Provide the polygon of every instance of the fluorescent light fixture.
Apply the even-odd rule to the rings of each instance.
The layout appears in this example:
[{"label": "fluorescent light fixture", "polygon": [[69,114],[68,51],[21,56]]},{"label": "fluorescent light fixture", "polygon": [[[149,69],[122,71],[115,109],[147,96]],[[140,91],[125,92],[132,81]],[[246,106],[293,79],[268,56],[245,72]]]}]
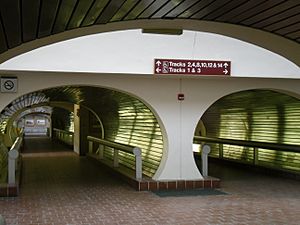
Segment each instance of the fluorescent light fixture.
[{"label": "fluorescent light fixture", "polygon": [[143,29],[142,32],[143,33],[155,34],[170,35],[180,35],[184,32],[183,31],[182,29],[158,29],[154,28],[152,29]]}]

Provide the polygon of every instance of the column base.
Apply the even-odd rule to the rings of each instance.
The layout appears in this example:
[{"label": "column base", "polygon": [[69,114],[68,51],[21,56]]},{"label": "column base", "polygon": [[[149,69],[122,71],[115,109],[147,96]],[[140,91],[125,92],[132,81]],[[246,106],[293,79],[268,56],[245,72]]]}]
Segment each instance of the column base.
[{"label": "column base", "polygon": [[16,185],[0,184],[0,197],[15,197],[19,195],[19,187],[20,186]]},{"label": "column base", "polygon": [[112,173],[129,184],[133,188],[138,191],[146,191],[169,190],[182,190],[207,188],[212,189],[216,188],[220,188],[220,179],[208,176],[203,179],[193,180],[165,180],[157,181],[143,175],[143,178],[139,180],[135,179],[135,171],[122,166],[122,165],[116,168],[112,167],[113,162],[105,159],[100,159],[93,155],[88,155],[88,159],[89,158],[107,168]]}]

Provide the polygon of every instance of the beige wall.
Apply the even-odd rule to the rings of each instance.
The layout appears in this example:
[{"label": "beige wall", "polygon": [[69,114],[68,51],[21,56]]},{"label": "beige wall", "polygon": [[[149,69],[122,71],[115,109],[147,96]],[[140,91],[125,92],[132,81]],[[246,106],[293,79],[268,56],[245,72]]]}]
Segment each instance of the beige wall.
[{"label": "beige wall", "polygon": [[[140,99],[150,107],[156,115],[160,124],[164,137],[164,152],[161,164],[154,178],[163,180],[166,179],[200,179],[201,176],[194,162],[192,150],[192,141],[194,131],[199,120],[208,107],[221,97],[234,92],[251,89],[271,89],[280,90],[300,96],[300,80],[296,79],[270,79],[248,78],[199,77],[166,77],[135,75],[119,75],[67,73],[20,72],[6,72],[4,74],[13,74],[18,76],[19,82],[19,91],[15,94],[7,94],[1,93],[0,109],[2,109],[13,100],[26,93],[42,89],[66,85],[86,85],[104,87],[110,88],[126,92]],[[179,92],[185,93],[185,101],[177,101],[177,95]]]},{"label": "beige wall", "polygon": [[[0,71],[2,75],[10,75],[17,76],[19,81],[18,93],[0,93],[0,110],[15,99],[27,93],[53,87],[68,85],[86,85],[110,88],[126,92],[141,99],[156,115],[161,127],[164,138],[164,152],[161,164],[154,177],[156,179],[201,179],[202,177],[195,165],[192,150],[192,141],[195,128],[204,111],[218,99],[233,92],[244,90],[260,88],[283,90],[299,97],[300,92],[299,67],[300,63],[299,44],[273,34],[241,26],[203,21],[179,20],[157,20],[149,22],[145,20],[140,21],[116,23],[88,27],[69,31],[27,43],[12,49],[0,55],[0,63],[10,58],[38,47],[85,35],[120,30],[144,28],[182,28],[189,30],[206,32],[223,35],[228,37],[210,34],[206,38],[202,35],[195,37],[195,44],[191,45],[194,36],[169,37],[159,42],[154,42],[151,37],[149,48],[140,52],[136,52],[142,48],[133,49],[134,44],[137,44],[138,38],[130,38],[127,46],[121,43],[123,60],[123,66],[116,64],[114,60],[116,56],[113,45],[107,45],[108,49],[107,55],[101,50],[91,54],[93,49],[87,52],[92,58],[84,58],[84,45],[72,47],[69,52],[75,57],[57,60],[60,56],[61,51],[53,51],[50,58],[45,57],[49,54],[43,53],[39,60],[45,60],[41,64],[29,57],[29,65],[24,72],[20,61],[7,67],[2,63],[2,67],[10,70]],[[153,76],[153,59],[159,57],[166,58],[167,56],[174,58],[194,58],[224,60],[232,60],[232,74],[237,78],[229,77],[165,77]],[[75,151],[79,152],[78,129],[75,123]],[[177,101],[177,93],[185,93],[185,101]],[[39,72],[39,70],[62,71],[74,71],[72,72]],[[275,79],[271,77],[292,77],[295,79]],[[273,79],[261,79],[253,77],[269,77]],[[105,64],[100,57],[109,59]],[[175,38],[182,39],[178,45]],[[169,46],[176,46],[171,49],[165,50]],[[130,65],[130,56],[134,60]],[[97,67],[102,61],[103,67]],[[67,64],[75,68],[67,68]],[[108,70],[102,69],[109,65]],[[136,75],[127,75],[123,73],[131,74],[136,73]],[[110,57],[106,57],[109,52]],[[30,70],[35,68],[35,72]],[[254,78],[244,78],[250,76]],[[246,44],[239,40],[247,42]],[[75,117],[75,121],[79,119]]]},{"label": "beige wall", "polygon": [[29,42],[8,50],[0,55],[0,61],[1,63],[22,53],[27,52],[39,47],[65,40],[91,34],[102,33],[113,31],[136,29],[148,29],[159,28],[163,29],[167,28],[172,29],[181,29],[206,32],[224,35],[225,36],[235,38],[264,48],[272,52],[274,52],[293,62],[299,66],[300,64],[300,45],[296,42],[272,33],[263,31],[258,29],[255,29],[244,26],[240,26],[232,24],[217,22],[179,19],[169,20],[163,20],[157,19],[155,20],[135,20],[123,22],[116,22],[112,23],[95,25],[77,29],[72,29],[68,31]]},{"label": "beige wall", "polygon": [[82,37],[46,46],[18,56],[6,62],[0,64],[0,69],[15,70],[75,72],[114,73],[137,74],[147,74],[151,76],[154,70],[154,58],[171,59],[190,59],[223,60],[232,62],[231,71],[231,76],[236,77],[261,77],[300,78],[300,68],[295,64],[279,55],[258,46],[232,38],[217,34],[202,32],[184,31],[182,35],[168,35],[144,34],[139,30],[132,30],[128,31],[123,31],[97,34]]}]

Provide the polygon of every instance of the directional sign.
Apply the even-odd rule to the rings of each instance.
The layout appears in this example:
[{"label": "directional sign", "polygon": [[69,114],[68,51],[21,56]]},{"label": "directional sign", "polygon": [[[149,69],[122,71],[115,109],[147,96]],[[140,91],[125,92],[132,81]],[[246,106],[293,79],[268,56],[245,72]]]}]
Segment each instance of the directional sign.
[{"label": "directional sign", "polygon": [[231,62],[229,61],[224,61],[202,60],[190,60],[170,59],[155,59],[154,62],[154,74],[169,74],[192,75],[230,75],[231,73]]}]

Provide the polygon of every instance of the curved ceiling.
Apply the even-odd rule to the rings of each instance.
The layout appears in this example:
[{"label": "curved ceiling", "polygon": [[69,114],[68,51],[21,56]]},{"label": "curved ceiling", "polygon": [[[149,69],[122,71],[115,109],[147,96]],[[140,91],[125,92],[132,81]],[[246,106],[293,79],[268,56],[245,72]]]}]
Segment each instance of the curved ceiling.
[{"label": "curved ceiling", "polygon": [[[0,128],[2,123],[6,124],[6,121],[10,119],[14,115],[19,112],[27,111],[32,112],[46,112],[47,107],[53,108],[57,107],[62,108],[73,111],[73,104],[77,104],[86,107],[90,110],[94,110],[100,114],[104,114],[119,110],[120,104],[124,101],[134,101],[131,98],[135,100],[135,98],[131,96],[121,92],[108,89],[95,87],[85,86],[64,86],[60,87],[52,88],[29,93],[18,98],[13,101],[3,109],[0,113]],[[137,98],[136,101],[141,102]]]},{"label": "curved ceiling", "polygon": [[51,102],[65,102],[75,104],[79,104],[93,107],[95,106],[95,102],[94,98],[96,98],[98,102],[107,104],[107,100],[111,100],[117,92],[108,89],[88,87],[82,86],[66,86],[62,87],[59,87],[35,92],[24,95],[15,100],[9,104],[6,108],[1,111],[0,116],[0,121],[4,120],[11,117],[14,114],[24,108],[37,107],[41,105],[50,105]]},{"label": "curved ceiling", "polygon": [[78,28],[102,24],[106,24],[123,21],[129,21],[148,20],[154,21],[158,19],[168,20],[179,19],[185,19],[203,21],[211,21],[244,26],[261,30],[275,34],[300,44],[300,2],[297,0],[185,0],[42,0],[0,0],[0,54],[27,42]]}]

